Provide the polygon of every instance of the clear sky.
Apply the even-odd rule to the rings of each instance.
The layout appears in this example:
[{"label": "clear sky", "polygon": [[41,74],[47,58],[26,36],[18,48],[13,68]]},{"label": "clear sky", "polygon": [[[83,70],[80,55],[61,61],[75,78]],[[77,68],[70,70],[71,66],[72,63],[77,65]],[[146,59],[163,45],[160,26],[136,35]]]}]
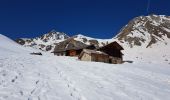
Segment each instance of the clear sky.
[{"label": "clear sky", "polygon": [[64,32],[71,36],[80,33],[89,36],[97,38],[111,38],[118,33],[121,28],[125,25],[132,19],[137,16],[150,14],[152,13],[164,15],[170,15],[170,0],[150,0],[150,5],[147,13],[148,0],[0,0],[0,34],[3,34],[13,39],[24,37],[33,37],[41,35],[53,29],[59,31]]}]

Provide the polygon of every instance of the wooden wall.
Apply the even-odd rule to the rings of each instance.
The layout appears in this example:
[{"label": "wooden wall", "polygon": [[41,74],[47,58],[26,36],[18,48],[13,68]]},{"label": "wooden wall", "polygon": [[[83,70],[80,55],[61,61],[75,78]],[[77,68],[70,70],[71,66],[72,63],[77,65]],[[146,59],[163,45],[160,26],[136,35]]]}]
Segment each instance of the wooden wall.
[{"label": "wooden wall", "polygon": [[109,63],[109,56],[105,55],[97,54],[92,54],[91,57],[92,57],[92,61],[101,62]]},{"label": "wooden wall", "polygon": [[122,59],[123,58],[115,57],[110,57],[107,55],[97,54],[93,54],[83,53],[81,57],[79,59],[83,61],[88,61],[101,62],[108,63],[117,64],[121,64],[123,62]]},{"label": "wooden wall", "polygon": [[104,48],[104,49],[99,50],[103,52],[104,52],[109,55],[115,57],[117,57],[122,58],[122,54],[120,50],[108,48]]}]

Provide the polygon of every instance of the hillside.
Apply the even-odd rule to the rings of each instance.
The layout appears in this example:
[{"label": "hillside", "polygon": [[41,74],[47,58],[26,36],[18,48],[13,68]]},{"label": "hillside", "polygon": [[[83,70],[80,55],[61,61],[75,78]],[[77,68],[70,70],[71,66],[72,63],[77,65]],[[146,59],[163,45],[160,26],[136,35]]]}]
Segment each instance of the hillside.
[{"label": "hillside", "polygon": [[30,53],[34,51],[38,51],[40,50],[36,50],[30,47],[24,47],[20,45],[14,41],[5,36],[1,34],[0,35],[0,54],[3,55],[4,55],[4,51],[6,55],[6,52],[8,54],[15,53],[22,54],[26,53]]},{"label": "hillside", "polygon": [[[90,62],[78,61],[77,58],[71,57],[64,57],[54,56],[44,51],[42,56],[29,55],[29,49],[25,47],[22,47],[3,35],[0,35],[0,54],[4,56],[0,56],[0,99],[3,100],[66,100],[114,100],[112,99],[121,100],[169,100],[170,88],[170,65],[166,63],[161,63],[157,61],[153,62],[154,63],[145,62],[141,59],[136,60],[132,63],[127,63],[115,65],[95,62]],[[135,56],[132,52],[131,57],[135,58],[136,54]],[[149,60],[153,61],[152,59]]]}]

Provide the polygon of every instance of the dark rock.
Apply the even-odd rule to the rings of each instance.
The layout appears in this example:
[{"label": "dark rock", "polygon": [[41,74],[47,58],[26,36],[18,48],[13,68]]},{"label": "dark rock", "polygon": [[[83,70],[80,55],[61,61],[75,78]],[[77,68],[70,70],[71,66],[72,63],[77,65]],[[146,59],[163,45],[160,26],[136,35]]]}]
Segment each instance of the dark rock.
[{"label": "dark rock", "polygon": [[33,55],[42,55],[42,53],[40,52],[34,52],[29,54]]},{"label": "dark rock", "polygon": [[16,40],[15,40],[18,44],[23,45],[25,44],[25,41],[22,39],[18,39]]},{"label": "dark rock", "polygon": [[98,41],[96,40],[89,40],[89,41],[91,45],[95,45],[95,46],[99,45]]},{"label": "dark rock", "polygon": [[53,46],[49,45],[47,46],[46,47],[46,51],[49,51],[53,48],[51,47]]}]

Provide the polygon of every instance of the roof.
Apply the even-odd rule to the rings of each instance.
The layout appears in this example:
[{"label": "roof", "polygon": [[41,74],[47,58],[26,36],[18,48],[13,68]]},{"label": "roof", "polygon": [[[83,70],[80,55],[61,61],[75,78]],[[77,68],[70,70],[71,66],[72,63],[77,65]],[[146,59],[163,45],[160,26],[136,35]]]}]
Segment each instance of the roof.
[{"label": "roof", "polygon": [[112,42],[104,46],[99,48],[98,50],[103,50],[101,49],[109,48],[121,50],[124,50],[122,46],[120,45],[115,41],[113,42]]},{"label": "roof", "polygon": [[79,41],[77,41],[73,39],[68,39],[68,40],[58,43],[58,46],[57,44],[54,50],[54,52],[63,52],[69,50],[77,50],[82,49],[88,46],[83,43]]},{"label": "roof", "polygon": [[70,39],[66,40],[62,42],[58,43],[58,45],[56,45],[56,46],[53,53],[55,53],[56,51],[56,53],[60,52],[64,52],[68,50],[74,50],[89,49],[95,49],[97,48],[93,45],[87,45],[79,41],[73,39]]}]

